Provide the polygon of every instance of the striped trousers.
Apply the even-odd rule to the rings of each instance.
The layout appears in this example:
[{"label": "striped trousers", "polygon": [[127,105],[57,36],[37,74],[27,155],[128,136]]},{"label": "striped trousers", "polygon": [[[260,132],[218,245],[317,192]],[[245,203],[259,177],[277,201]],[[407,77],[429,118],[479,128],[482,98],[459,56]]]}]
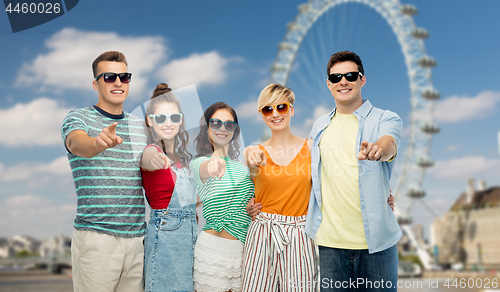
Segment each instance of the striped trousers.
[{"label": "striped trousers", "polygon": [[306,216],[295,217],[261,212],[249,227],[245,245],[243,267],[243,292],[308,291],[319,291],[318,267],[317,252],[318,246],[305,234],[305,226]]}]

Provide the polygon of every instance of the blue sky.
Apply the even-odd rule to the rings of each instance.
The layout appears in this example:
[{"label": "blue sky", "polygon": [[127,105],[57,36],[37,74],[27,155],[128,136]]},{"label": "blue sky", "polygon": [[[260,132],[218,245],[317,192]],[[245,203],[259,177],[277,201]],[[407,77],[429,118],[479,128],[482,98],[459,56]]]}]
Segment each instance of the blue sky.
[{"label": "blue sky", "polygon": [[[0,237],[25,234],[41,238],[63,233],[70,236],[76,207],[76,196],[60,133],[60,123],[69,110],[97,103],[97,93],[91,89],[91,61],[104,50],[118,50],[125,53],[129,62],[129,69],[134,75],[129,97],[125,103],[125,110],[131,111],[149,98],[154,86],[161,82],[167,82],[175,89],[195,83],[203,110],[216,101],[224,101],[237,109],[244,139],[247,144],[257,140],[262,134],[263,125],[255,110],[257,96],[270,79],[270,68],[278,52],[277,44],[282,41],[287,31],[286,24],[294,20],[303,1],[119,1],[105,1],[83,0],[70,12],[50,22],[23,32],[12,34],[5,12],[0,13]],[[431,36],[425,40],[426,52],[437,60],[438,66],[432,70],[432,81],[442,98],[435,105],[436,120],[442,131],[434,137],[431,154],[437,164],[427,172],[423,185],[427,193],[426,202],[440,216],[466,188],[466,178],[485,179],[488,186],[500,186],[500,158],[498,141],[500,104],[500,84],[495,76],[500,60],[498,55],[500,28],[500,1],[486,0],[470,6],[470,1],[415,1],[402,3],[416,5],[420,12],[412,18],[417,26],[427,29]],[[321,17],[308,33],[299,50],[289,85],[297,95],[296,115],[293,121],[294,132],[301,136],[307,135],[312,121],[320,114],[334,107],[333,99],[326,90],[326,77],[316,78],[306,72],[308,66],[324,74],[329,56],[337,50],[349,49],[358,53],[363,59],[367,82],[361,93],[376,106],[395,111],[409,126],[410,98],[408,75],[399,43],[384,19],[370,8],[357,4],[346,4],[333,9]],[[411,215],[417,223],[429,224],[433,215],[416,203]],[[397,171],[403,167],[403,156],[398,159],[393,185],[397,183]]]}]

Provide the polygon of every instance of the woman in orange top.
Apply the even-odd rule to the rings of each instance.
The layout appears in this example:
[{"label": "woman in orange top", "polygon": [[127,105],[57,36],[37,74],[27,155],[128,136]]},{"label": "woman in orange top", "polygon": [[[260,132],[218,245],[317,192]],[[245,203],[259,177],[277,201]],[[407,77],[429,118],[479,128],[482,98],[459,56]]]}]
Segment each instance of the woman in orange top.
[{"label": "woman in orange top", "polygon": [[278,84],[270,84],[262,90],[258,100],[259,111],[265,123],[271,130],[272,134],[271,138],[260,145],[247,147],[243,153],[255,184],[255,201],[262,204],[263,208],[249,227],[245,248],[243,268],[243,291],[314,291],[319,284],[316,254],[317,247],[305,232],[305,223],[310,193],[312,184],[311,177],[310,141],[292,134],[290,128],[291,118],[294,114],[293,104],[295,100],[294,94],[290,89]]}]

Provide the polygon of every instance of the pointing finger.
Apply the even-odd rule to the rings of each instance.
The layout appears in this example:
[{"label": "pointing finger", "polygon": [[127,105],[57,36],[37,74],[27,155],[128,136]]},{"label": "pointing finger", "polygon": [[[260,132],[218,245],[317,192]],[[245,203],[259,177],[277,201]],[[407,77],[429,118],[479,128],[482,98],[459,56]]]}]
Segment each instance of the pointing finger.
[{"label": "pointing finger", "polygon": [[118,123],[116,122],[114,122],[114,123],[108,126],[107,125],[107,129],[108,129],[110,133],[114,134],[115,133],[115,129],[116,129]]}]

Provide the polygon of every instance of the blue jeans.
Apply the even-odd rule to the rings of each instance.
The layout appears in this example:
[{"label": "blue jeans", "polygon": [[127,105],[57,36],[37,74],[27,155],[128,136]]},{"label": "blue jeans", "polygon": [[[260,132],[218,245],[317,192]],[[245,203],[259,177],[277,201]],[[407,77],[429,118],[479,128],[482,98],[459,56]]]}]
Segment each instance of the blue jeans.
[{"label": "blue jeans", "polygon": [[149,292],[158,291],[194,291],[193,284],[193,268],[194,246],[198,233],[196,220],[194,212],[173,211],[170,207],[168,214],[166,210],[152,210],[149,223],[147,229],[145,243],[145,258],[144,262],[145,284],[145,291]]},{"label": "blue jeans", "polygon": [[320,278],[320,283],[321,291],[397,291],[398,267],[398,255],[396,245],[378,253],[369,254],[367,249],[363,250],[355,250],[332,248],[319,246]]}]

